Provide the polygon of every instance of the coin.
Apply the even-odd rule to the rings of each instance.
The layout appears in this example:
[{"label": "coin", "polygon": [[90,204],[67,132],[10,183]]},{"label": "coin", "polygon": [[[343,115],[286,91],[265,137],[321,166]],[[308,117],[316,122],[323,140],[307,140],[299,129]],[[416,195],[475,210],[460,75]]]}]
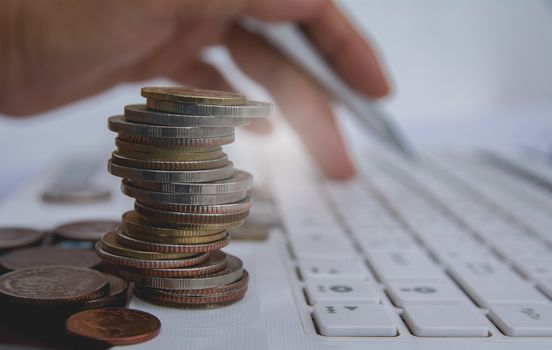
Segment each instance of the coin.
[{"label": "coin", "polygon": [[224,155],[220,147],[212,146],[207,147],[203,146],[182,146],[168,147],[154,146],[143,144],[127,142],[118,137],[115,141],[119,155],[131,158],[144,160],[171,161],[188,161],[211,160],[221,157]]},{"label": "coin", "polygon": [[195,277],[202,276],[218,272],[224,269],[227,265],[226,254],[221,251],[214,251],[209,254],[209,259],[206,261],[200,264],[184,268],[151,269],[135,270],[129,270],[129,272],[137,274],[161,277]]},{"label": "coin", "polygon": [[135,238],[127,236],[118,230],[116,238],[118,242],[124,245],[138,250],[165,253],[194,253],[209,252],[220,249],[229,244],[229,240],[227,235],[221,239],[213,242],[197,244],[179,244],[159,243],[139,240]]},{"label": "coin", "polygon": [[164,192],[209,195],[216,194],[242,192],[247,191],[252,187],[253,183],[252,175],[242,170],[235,170],[233,175],[231,177],[221,180],[204,183],[189,183],[167,182],[157,182],[134,180],[127,180],[132,185],[144,189],[161,192]]},{"label": "coin", "polygon": [[60,305],[83,301],[92,300],[104,296],[108,292],[109,286],[107,278],[102,274],[96,271],[85,268],[65,266],[48,266],[46,267],[33,267],[16,270],[0,276],[0,299],[13,302],[27,304],[37,304]]},{"label": "coin", "polygon": [[253,101],[249,101],[242,105],[231,106],[217,105],[198,104],[180,103],[176,102],[151,99],[147,99],[146,108],[154,110],[187,115],[207,116],[216,117],[266,117],[272,112],[272,104],[263,102]]},{"label": "coin", "polygon": [[[153,295],[155,294],[160,295],[180,297],[207,296],[207,295],[211,296],[224,295],[228,293],[236,292],[248,287],[249,276],[248,272],[244,268],[242,277],[234,282],[225,285],[203,289],[181,290],[158,289],[141,285],[139,287],[144,294]],[[181,301],[188,303],[189,301]]]},{"label": "coin", "polygon": [[145,87],[141,89],[141,94],[143,97],[160,100],[188,103],[201,104],[242,105],[247,102],[247,98],[243,95],[237,93],[214,90],[200,89],[189,87]]},{"label": "coin", "polygon": [[98,241],[106,233],[113,230],[120,225],[120,222],[108,220],[87,220],[85,221],[81,221],[73,222],[61,225],[54,229],[54,233],[58,236],[70,240],[93,241]]},{"label": "coin", "polygon": [[140,144],[168,148],[174,148],[178,147],[183,148],[185,147],[191,150],[199,150],[207,148],[216,147],[232,143],[235,139],[235,134],[226,136],[205,138],[188,138],[184,139],[180,138],[157,138],[123,134],[118,134],[118,139],[131,143]]},{"label": "coin", "polygon": [[162,291],[152,294],[147,294],[138,287],[138,296],[147,300],[151,300],[163,302],[175,306],[183,305],[224,304],[242,299],[247,291],[247,285],[244,288],[234,291],[222,294],[214,295],[193,295],[195,296],[165,293]]},{"label": "coin", "polygon": [[111,194],[110,190],[94,184],[88,184],[84,186],[74,187],[73,185],[65,187],[63,186],[54,186],[49,188],[44,191],[41,198],[45,203],[60,204],[87,204],[107,201],[111,198]]},{"label": "coin", "polygon": [[129,184],[123,180],[122,188],[122,192],[128,196],[136,199],[150,206],[162,209],[163,207],[162,203],[168,203],[190,205],[210,205],[231,203],[243,200],[247,197],[247,192],[238,192],[209,195],[203,194],[199,195],[176,193],[169,193],[146,190],[135,187]]},{"label": "coin", "polygon": [[140,240],[150,242],[170,244],[201,244],[214,242],[222,239],[227,236],[227,231],[224,231],[210,235],[198,236],[172,237],[174,236],[161,236],[146,234],[139,233],[134,231],[123,231],[126,236],[134,238]]},{"label": "coin", "polygon": [[148,160],[136,159],[123,156],[113,151],[111,161],[114,163],[123,166],[134,168],[138,168],[155,170],[178,171],[203,170],[212,169],[223,167],[229,164],[228,157],[223,153],[221,157],[206,160],[184,161],[166,161]]},{"label": "coin", "polygon": [[18,227],[5,227],[0,229],[0,251],[38,244],[41,242],[44,237],[44,233],[38,230]]},{"label": "coin", "polygon": [[235,222],[208,224],[179,224],[174,227],[164,226],[154,226],[143,221],[135,211],[129,211],[122,215],[122,228],[124,232],[135,232],[144,235],[164,237],[172,237],[176,238],[185,237],[198,237],[212,235],[240,225],[243,223],[243,219]]},{"label": "coin", "polygon": [[121,166],[109,161],[108,164],[108,170],[112,175],[130,179],[135,179],[141,181],[166,182],[203,182],[220,180],[232,176],[233,170],[233,166],[230,161],[230,164],[220,168],[203,170],[187,171],[176,171],[154,170],[136,168]]},{"label": "coin", "polygon": [[191,278],[170,278],[150,276],[146,276],[126,271],[122,271],[121,273],[123,277],[132,281],[139,285],[162,289],[181,290],[204,289],[209,288],[220,287],[234,282],[241,278],[243,274],[243,270],[242,261],[233,255],[227,254],[227,266],[221,271],[207,276]]},{"label": "coin", "polygon": [[137,123],[171,126],[196,127],[233,127],[247,125],[251,119],[247,117],[208,116],[198,116],[168,113],[157,111],[148,110],[145,104],[126,105],[124,115],[126,120]]},{"label": "coin", "polygon": [[120,278],[109,274],[104,274],[108,280],[109,284],[109,291],[108,295],[95,299],[87,301],[78,306],[80,310],[96,308],[105,307],[123,306],[127,303],[128,289],[128,283]]},{"label": "coin", "polygon": [[98,266],[102,262],[91,250],[77,249],[69,249],[58,247],[32,247],[13,251],[0,257],[0,265],[8,270],[13,270],[32,267],[62,265],[91,268]]},{"label": "coin", "polygon": [[141,343],[156,337],[160,333],[161,323],[158,318],[146,312],[132,309],[120,308],[100,308],[80,312],[73,315],[68,318],[66,324],[66,329],[70,334],[91,339],[112,345],[127,345]]},{"label": "coin", "polygon": [[[176,212],[180,214],[223,214],[242,213],[248,211],[252,205],[252,200],[249,196],[241,200],[230,203],[206,205],[192,205],[188,204],[166,203],[159,202],[154,209],[158,209],[162,211],[171,212]],[[149,207],[148,203],[137,202],[134,204]],[[160,215],[172,215],[169,213],[163,213]]]},{"label": "coin", "polygon": [[134,249],[128,246],[123,245],[117,240],[115,231],[111,231],[102,237],[101,245],[104,250],[108,252],[116,255],[138,259],[151,260],[166,260],[183,259],[192,257],[198,253],[163,253]]},{"label": "coin", "polygon": [[248,215],[249,211],[227,213],[225,214],[211,214],[180,212],[161,210],[152,208],[135,201],[135,210],[142,218],[145,222],[155,224],[167,224],[172,223],[176,225],[185,224],[210,224],[233,223],[237,221],[245,220]]},{"label": "coin", "polygon": [[148,269],[179,268],[196,265],[206,261],[209,257],[209,253],[198,254],[188,258],[167,260],[153,260],[134,258],[126,257],[111,253],[103,249],[100,241],[95,245],[96,252],[101,258],[113,264],[139,269]]},{"label": "coin", "polygon": [[147,137],[170,138],[203,138],[229,136],[234,134],[234,127],[183,127],[167,126],[143,124],[135,123],[125,120],[123,115],[116,116],[113,116],[108,119],[109,130],[123,134]]}]

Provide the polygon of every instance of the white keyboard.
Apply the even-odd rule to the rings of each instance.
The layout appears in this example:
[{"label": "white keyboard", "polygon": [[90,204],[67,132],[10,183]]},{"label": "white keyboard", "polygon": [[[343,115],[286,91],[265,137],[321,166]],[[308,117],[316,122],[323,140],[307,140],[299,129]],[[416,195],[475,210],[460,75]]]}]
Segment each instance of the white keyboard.
[{"label": "white keyboard", "polygon": [[340,183],[328,181],[306,172],[295,171],[292,178],[285,168],[272,167],[273,189],[285,230],[290,271],[293,276],[296,300],[306,331],[329,340],[354,339],[473,338],[484,338],[490,340],[541,339],[552,336],[552,194],[492,166],[482,159],[462,156],[434,157],[412,163],[376,154],[362,156],[370,161],[361,162],[361,175],[358,181]]}]

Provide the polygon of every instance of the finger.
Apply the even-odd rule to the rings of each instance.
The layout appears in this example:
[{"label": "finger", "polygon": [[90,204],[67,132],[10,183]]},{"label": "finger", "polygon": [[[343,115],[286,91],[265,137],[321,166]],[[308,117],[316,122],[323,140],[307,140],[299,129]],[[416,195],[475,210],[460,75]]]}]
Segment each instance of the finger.
[{"label": "finger", "polygon": [[310,153],[323,170],[329,177],[342,179],[352,177],[355,172],[351,161],[337,128],[327,94],[311,79],[294,65],[287,60],[277,51],[260,38],[236,26],[228,32],[227,45],[235,61],[244,72],[266,87],[273,96],[290,125],[298,132]]},{"label": "finger", "polygon": [[385,75],[374,50],[353,26],[346,17],[336,6],[333,2],[328,1],[312,16],[302,21],[302,28],[307,35],[333,68],[342,76],[345,81],[355,89],[371,97],[381,97],[389,94],[389,86]]}]

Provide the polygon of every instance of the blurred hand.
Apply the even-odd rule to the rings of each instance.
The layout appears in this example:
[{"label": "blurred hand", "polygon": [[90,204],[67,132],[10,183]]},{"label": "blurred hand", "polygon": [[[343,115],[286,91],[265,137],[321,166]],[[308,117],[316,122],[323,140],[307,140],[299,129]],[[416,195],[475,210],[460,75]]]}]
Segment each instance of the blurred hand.
[{"label": "blurred hand", "polygon": [[[372,49],[331,2],[320,0],[109,0],[80,1],[69,0],[3,0],[0,4],[0,113],[16,116],[35,114],[97,93],[121,82],[134,82],[164,76],[179,83],[205,88],[232,90],[216,68],[198,58],[202,48],[216,44],[226,45],[239,68],[268,89],[291,125],[299,134],[312,155],[329,177],[346,179],[354,174],[354,168],[336,126],[331,107],[331,99],[321,87],[260,37],[246,31],[236,23],[243,14],[267,21],[296,21],[332,66],[353,88],[370,97],[380,97],[388,94],[388,85]],[[257,122],[251,125],[252,131],[265,132],[270,130],[270,125]]]}]

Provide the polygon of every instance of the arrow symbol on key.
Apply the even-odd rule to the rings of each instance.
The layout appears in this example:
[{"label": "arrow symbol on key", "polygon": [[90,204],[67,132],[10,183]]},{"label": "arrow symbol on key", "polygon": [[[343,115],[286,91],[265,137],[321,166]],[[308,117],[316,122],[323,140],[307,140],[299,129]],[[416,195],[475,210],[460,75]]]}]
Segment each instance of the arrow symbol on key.
[{"label": "arrow symbol on key", "polygon": [[344,308],[349,309],[347,310],[353,311],[357,309],[359,307],[357,306],[344,306]]}]

